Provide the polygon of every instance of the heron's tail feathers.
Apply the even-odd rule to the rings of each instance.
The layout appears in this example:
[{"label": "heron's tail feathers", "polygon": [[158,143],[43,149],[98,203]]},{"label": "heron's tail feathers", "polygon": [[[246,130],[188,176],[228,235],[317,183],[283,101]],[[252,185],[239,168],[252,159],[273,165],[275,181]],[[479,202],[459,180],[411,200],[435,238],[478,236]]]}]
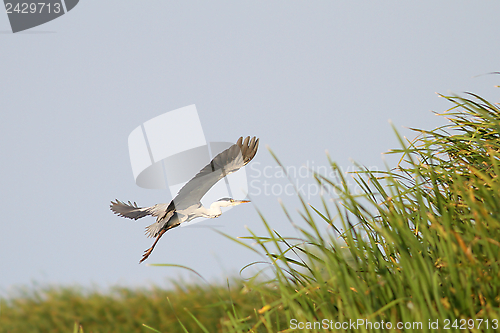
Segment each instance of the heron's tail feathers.
[{"label": "heron's tail feathers", "polygon": [[136,220],[145,216],[152,215],[152,207],[138,207],[134,201],[133,205],[130,201],[128,203],[122,202],[116,199],[116,202],[111,201],[110,209],[116,214],[120,216]]},{"label": "heron's tail feathers", "polygon": [[158,221],[150,225],[145,228],[146,229],[145,233],[149,239],[150,236],[151,238],[156,237],[164,225],[165,223],[165,221]]}]

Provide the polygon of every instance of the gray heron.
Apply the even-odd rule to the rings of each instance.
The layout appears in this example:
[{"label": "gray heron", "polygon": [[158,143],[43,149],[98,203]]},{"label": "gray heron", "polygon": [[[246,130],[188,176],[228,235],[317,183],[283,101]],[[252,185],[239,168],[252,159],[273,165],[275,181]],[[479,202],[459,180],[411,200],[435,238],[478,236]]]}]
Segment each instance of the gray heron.
[{"label": "gray heron", "polygon": [[222,213],[221,207],[227,207],[249,202],[248,200],[235,200],[231,198],[222,198],[212,203],[209,208],[204,207],[200,201],[210,188],[227,175],[235,172],[250,162],[256,154],[258,147],[259,139],[247,137],[243,140],[241,136],[236,143],[213,158],[211,162],[203,168],[189,181],[181,188],[176,196],[169,204],[163,203],[148,207],[138,207],[136,203],[126,203],[115,199],[115,202],[111,201],[110,209],[119,216],[136,220],[149,215],[156,217],[156,222],[146,227],[146,233],[148,237],[156,238],[152,246],[146,250],[140,262],[146,260],[163,234],[167,231],[178,226],[182,223],[188,222],[198,217],[213,218],[219,217]]}]

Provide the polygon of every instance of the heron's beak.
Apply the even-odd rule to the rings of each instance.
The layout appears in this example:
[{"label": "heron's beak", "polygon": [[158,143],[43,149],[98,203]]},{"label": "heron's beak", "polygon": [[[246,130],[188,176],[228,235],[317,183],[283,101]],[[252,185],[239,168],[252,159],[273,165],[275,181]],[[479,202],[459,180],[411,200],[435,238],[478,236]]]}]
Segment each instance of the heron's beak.
[{"label": "heron's beak", "polygon": [[235,201],[234,204],[237,205],[244,203],[248,203],[252,201],[246,200],[238,200],[240,201]]}]

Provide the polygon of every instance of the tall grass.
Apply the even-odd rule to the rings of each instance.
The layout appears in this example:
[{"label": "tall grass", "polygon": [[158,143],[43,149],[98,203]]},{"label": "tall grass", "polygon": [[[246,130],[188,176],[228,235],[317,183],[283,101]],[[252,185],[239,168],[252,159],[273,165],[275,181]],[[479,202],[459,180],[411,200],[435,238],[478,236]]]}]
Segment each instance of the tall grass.
[{"label": "tall grass", "polygon": [[[455,96],[444,97],[455,105],[442,115],[451,121],[449,125],[430,131],[416,130],[420,135],[411,142],[398,137],[402,147],[389,153],[401,155],[397,167],[384,172],[375,172],[360,167],[355,176],[362,193],[353,193],[338,166],[330,162],[337,176],[330,180],[316,173],[316,179],[331,195],[323,198],[323,207],[310,207],[302,199],[302,224],[292,222],[301,239],[283,237],[263,219],[268,232],[266,236],[251,236],[273,265],[274,278],[267,283],[252,287],[263,296],[277,296],[269,286],[275,286],[278,299],[261,307],[253,316],[243,318],[227,313],[226,328],[229,332],[267,332],[304,330],[310,332],[322,332],[326,329],[361,332],[378,331],[418,331],[443,330],[498,331],[500,327],[500,181],[500,108],[476,95],[470,94],[466,98]],[[321,222],[330,225],[335,232],[325,234],[319,230]]]}]

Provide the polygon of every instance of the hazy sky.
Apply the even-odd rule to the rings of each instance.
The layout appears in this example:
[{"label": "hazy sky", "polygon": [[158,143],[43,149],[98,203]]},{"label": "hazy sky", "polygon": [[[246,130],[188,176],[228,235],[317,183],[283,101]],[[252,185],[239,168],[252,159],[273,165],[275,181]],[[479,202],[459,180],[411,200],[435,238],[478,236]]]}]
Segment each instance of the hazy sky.
[{"label": "hazy sky", "polygon": [[[288,182],[274,173],[276,165],[266,148],[267,144],[286,166],[327,166],[325,150],[347,171],[351,158],[367,166],[383,168],[381,153],[398,146],[388,119],[407,136],[414,136],[405,127],[433,128],[446,122],[429,111],[443,111],[452,105],[434,94],[472,91],[498,102],[499,75],[474,76],[500,70],[499,17],[500,3],[491,1],[361,1],[109,1],[81,1],[72,11],[55,20],[22,33],[11,34],[7,14],[0,14],[0,209],[0,294],[8,293],[12,286],[33,284],[140,285],[153,282],[164,285],[167,279],[190,275],[177,268],[150,267],[137,263],[152,241],[143,235],[144,227],[153,222],[152,218],[136,221],[119,218],[109,211],[110,199],[131,200],[145,206],[170,200],[169,190],[146,190],[134,184],[127,144],[129,132],[147,120],[183,106],[196,104],[207,141],[235,142],[239,136],[254,135],[261,138],[261,148],[247,171],[253,203],[233,208],[218,219],[167,232],[147,262],[181,264],[192,268],[210,280],[223,279],[259,257],[211,230],[209,224],[232,236],[246,236],[245,224],[259,234],[265,233],[256,209],[260,209],[272,227],[289,237],[295,235],[278,203],[279,196],[290,210],[298,208],[298,200],[282,191]],[[297,175],[298,185],[312,184],[310,177]],[[313,188],[303,187],[305,196],[314,204]]]}]

